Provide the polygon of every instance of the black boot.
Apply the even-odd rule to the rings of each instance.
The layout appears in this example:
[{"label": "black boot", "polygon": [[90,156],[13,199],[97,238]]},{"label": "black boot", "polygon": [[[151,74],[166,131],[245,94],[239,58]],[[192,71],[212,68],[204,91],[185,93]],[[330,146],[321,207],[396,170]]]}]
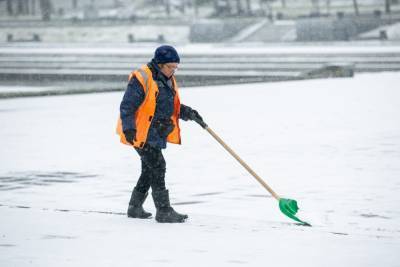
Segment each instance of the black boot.
[{"label": "black boot", "polygon": [[142,206],[148,194],[149,193],[142,193],[134,189],[132,193],[127,212],[127,216],[133,218],[141,218],[143,219],[148,218],[152,216],[152,214],[145,211],[144,210]]},{"label": "black boot", "polygon": [[169,193],[168,190],[161,190],[163,191],[158,191],[152,192],[153,199],[157,210],[155,218],[157,222],[162,223],[181,223],[185,221],[188,217],[187,215],[177,213],[170,205],[169,197]]}]

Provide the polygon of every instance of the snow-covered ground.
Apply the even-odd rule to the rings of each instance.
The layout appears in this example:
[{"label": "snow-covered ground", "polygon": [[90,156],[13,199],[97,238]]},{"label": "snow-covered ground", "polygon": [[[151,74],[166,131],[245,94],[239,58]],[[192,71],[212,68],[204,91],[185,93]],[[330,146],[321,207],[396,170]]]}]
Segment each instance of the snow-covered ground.
[{"label": "snow-covered ground", "polygon": [[[300,227],[280,213],[276,201],[204,130],[192,122],[182,122],[183,146],[170,145],[165,152],[167,163],[167,185],[171,193],[171,200],[177,211],[189,214],[190,218],[185,224],[158,224],[153,220],[128,219],[124,214],[131,192],[140,171],[139,158],[131,148],[121,145],[114,131],[122,92],[67,96],[0,100],[0,266],[296,266],[400,266],[400,107],[400,73],[359,74],[353,79],[333,79],[181,89],[182,102],[198,109],[208,123],[278,194],[297,200],[301,209],[300,216],[314,227]],[[155,212],[150,197],[145,204],[146,210]]]},{"label": "snow-covered ground", "polygon": [[[260,55],[264,54],[269,55],[279,55],[284,53],[288,55],[305,54],[315,55],[316,54],[332,55],[337,54],[370,54],[397,53],[400,51],[400,47],[399,42],[361,41],[354,41],[352,42],[310,43],[273,43],[269,44],[251,43],[242,43],[238,44],[228,43],[222,43],[218,44],[212,43],[194,44],[176,45],[175,47],[180,55],[206,55],[211,53],[218,56],[223,55],[239,55],[243,54],[254,55]],[[55,44],[39,43],[0,43],[0,51],[2,54],[35,55],[61,54],[62,55],[100,55],[104,54],[123,55],[150,56],[154,54],[155,43],[131,44],[126,44],[120,43],[115,45],[110,43],[100,44],[93,46],[93,44],[87,44],[59,43]]]}]

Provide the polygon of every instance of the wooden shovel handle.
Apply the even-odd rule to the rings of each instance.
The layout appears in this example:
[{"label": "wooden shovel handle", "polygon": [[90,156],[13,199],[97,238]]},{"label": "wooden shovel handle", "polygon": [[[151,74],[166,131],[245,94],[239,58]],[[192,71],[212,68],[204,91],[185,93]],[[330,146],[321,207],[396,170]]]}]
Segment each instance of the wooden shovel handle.
[{"label": "wooden shovel handle", "polygon": [[207,126],[202,128],[206,130],[227,150],[250,174],[275,198],[275,199],[279,201],[280,199],[279,195],[273,191],[271,187],[259,176],[234,152],[216,133]]}]

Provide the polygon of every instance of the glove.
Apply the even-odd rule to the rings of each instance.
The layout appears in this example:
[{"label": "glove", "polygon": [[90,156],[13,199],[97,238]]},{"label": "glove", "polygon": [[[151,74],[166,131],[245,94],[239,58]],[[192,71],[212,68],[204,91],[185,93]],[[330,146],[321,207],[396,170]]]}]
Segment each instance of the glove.
[{"label": "glove", "polygon": [[196,110],[192,109],[191,110],[189,113],[189,119],[194,121],[200,124],[204,121],[203,120],[199,113]]},{"label": "glove", "polygon": [[124,132],[125,138],[127,141],[129,143],[133,145],[136,140],[136,129],[128,129],[130,130],[125,130]]},{"label": "glove", "polygon": [[197,123],[203,128],[205,129],[207,126],[207,125],[203,120],[203,119],[197,111],[188,106],[181,104],[181,109],[182,113],[181,114],[181,118],[186,121],[189,120],[195,121]]}]

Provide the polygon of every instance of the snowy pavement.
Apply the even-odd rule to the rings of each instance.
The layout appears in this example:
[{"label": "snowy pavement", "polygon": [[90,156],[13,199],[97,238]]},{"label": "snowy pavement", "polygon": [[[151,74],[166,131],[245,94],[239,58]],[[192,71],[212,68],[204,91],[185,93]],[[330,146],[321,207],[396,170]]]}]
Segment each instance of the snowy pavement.
[{"label": "snowy pavement", "polygon": [[[314,227],[300,227],[281,214],[275,200],[200,127],[191,122],[181,122],[183,146],[170,145],[165,152],[167,163],[167,186],[171,192],[171,201],[178,212],[189,213],[189,220],[183,224],[158,224],[153,220],[129,219],[124,215],[130,195],[140,170],[139,158],[132,149],[120,144],[114,130],[122,92],[82,95],[10,99],[0,100],[0,261],[1,266],[282,266],[400,266],[400,179],[400,90],[400,73],[360,74],[351,79],[333,79],[191,88],[181,89],[182,102],[198,109],[213,130],[218,134],[280,195],[298,200],[301,217]],[[154,213],[153,201],[149,197],[144,208]]]}]

